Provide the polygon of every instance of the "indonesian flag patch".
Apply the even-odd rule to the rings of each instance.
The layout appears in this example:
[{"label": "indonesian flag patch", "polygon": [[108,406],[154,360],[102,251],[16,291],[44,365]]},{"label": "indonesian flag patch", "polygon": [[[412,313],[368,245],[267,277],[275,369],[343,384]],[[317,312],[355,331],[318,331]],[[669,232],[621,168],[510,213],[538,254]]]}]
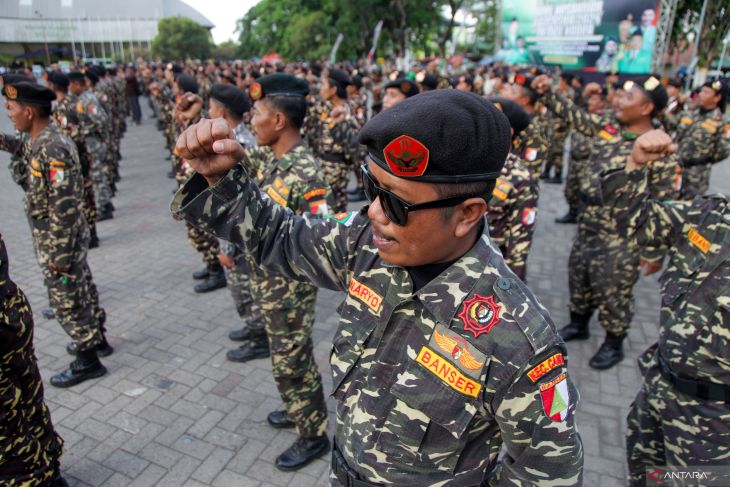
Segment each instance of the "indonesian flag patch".
[{"label": "indonesian flag patch", "polygon": [[529,147],[525,149],[524,156],[527,161],[531,162],[536,160],[538,152],[536,148]]},{"label": "indonesian flag patch", "polygon": [[547,383],[540,385],[541,398],[545,414],[552,420],[558,422],[565,420],[567,416],[570,402],[569,392],[566,373],[564,373]]},{"label": "indonesian flag patch", "polygon": [[61,183],[64,180],[65,176],[64,171],[65,170],[53,167],[50,170],[50,177],[52,185],[54,186]]}]

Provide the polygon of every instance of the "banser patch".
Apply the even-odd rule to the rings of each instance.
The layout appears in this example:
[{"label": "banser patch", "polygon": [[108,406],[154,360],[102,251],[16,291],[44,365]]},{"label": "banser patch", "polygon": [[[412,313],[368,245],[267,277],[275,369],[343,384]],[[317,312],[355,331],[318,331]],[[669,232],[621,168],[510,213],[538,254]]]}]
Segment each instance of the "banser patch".
[{"label": "banser patch", "polygon": [[463,374],[458,370],[446,359],[426,346],[423,345],[416,359],[416,361],[443,382],[453,389],[465,395],[472,397],[477,397],[481,390],[481,384],[471,379]]},{"label": "banser patch", "polygon": [[271,197],[274,201],[280,205],[285,207],[287,206],[287,202],[285,198],[278,193],[274,188],[270,186],[266,191],[266,194]]},{"label": "banser patch", "polygon": [[430,347],[445,353],[447,357],[451,357],[452,361],[465,373],[477,380],[486,361],[486,356],[481,352],[472,346],[461,336],[439,324],[437,325],[429,342]]},{"label": "banser patch", "polygon": [[354,278],[351,278],[348,289],[348,292],[351,296],[367,305],[371,310],[377,314],[380,310],[382,306],[382,301],[383,299],[381,295],[374,291],[369,287],[361,283]]},{"label": "banser patch", "polygon": [[695,228],[691,228],[688,233],[688,238],[691,243],[701,251],[706,254],[709,250],[711,245],[710,241],[701,235]]}]

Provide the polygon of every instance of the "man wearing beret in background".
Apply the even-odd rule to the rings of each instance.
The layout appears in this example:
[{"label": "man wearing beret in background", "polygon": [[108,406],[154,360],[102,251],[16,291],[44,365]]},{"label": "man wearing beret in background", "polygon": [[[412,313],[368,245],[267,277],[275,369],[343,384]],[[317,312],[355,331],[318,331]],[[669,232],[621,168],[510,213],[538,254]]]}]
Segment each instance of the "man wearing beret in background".
[{"label": "man wearing beret in background", "polygon": [[405,78],[398,78],[385,83],[382,104],[384,110],[390,108],[410,97],[414,96],[420,92],[417,84]]},{"label": "man wearing beret in background", "polygon": [[[488,207],[487,219],[490,227],[490,236],[500,249],[505,262],[516,275],[526,283],[527,260],[535,227],[539,187],[537,182],[532,176],[525,162],[513,153],[509,153],[495,185]],[[489,100],[508,118],[512,131],[512,141],[530,124],[529,115],[515,102],[501,98],[493,98]]]},{"label": "man wearing beret in background", "polygon": [[675,139],[679,149],[678,155],[682,168],[682,199],[692,199],[705,194],[709,187],[709,182],[712,165],[724,160],[730,155],[730,122],[724,114],[728,95],[728,87],[721,80],[707,81],[698,93],[696,108],[679,113],[676,117],[667,117],[668,129],[677,131]]},{"label": "man wearing beret in background", "polygon": [[4,86],[2,92],[7,101],[9,115],[17,129],[30,134],[31,144],[23,144],[19,138],[0,133],[0,149],[23,156],[29,166],[25,189],[25,209],[30,224],[36,257],[43,273],[55,315],[65,331],[74,340],[66,350],[77,355],[68,369],[51,377],[51,384],[57,387],[68,387],[105,374],[107,370],[98,359],[97,350],[112,351],[104,336],[101,318],[105,312],[99,308],[98,296],[86,258],[90,236],[87,224],[82,212],[83,178],[77,149],[72,140],[50,120],[52,102],[55,98],[53,91],[34,83],[21,82]]},{"label": "man wearing beret in background", "polygon": [[112,194],[110,184],[104,170],[104,166],[108,151],[106,141],[108,137],[108,115],[101,106],[98,99],[91,90],[87,88],[84,74],[79,72],[72,72],[68,74],[69,80],[69,91],[75,103],[74,107],[79,121],[79,130],[88,150],[91,176],[94,186],[94,191],[96,199],[97,215],[97,222],[113,218],[113,213],[111,201]]},{"label": "man wearing beret in background", "polygon": [[[229,360],[243,362],[271,355],[273,376],[285,408],[272,412],[267,417],[270,425],[277,428],[295,427],[299,436],[295,443],[276,459],[275,466],[282,470],[296,470],[325,453],[329,447],[327,436],[327,412],[320,374],[313,356],[312,328],[314,323],[317,288],[311,284],[258,266],[259,260],[253,255],[246,255],[250,271],[253,300],[259,308],[263,322],[251,322],[240,335],[246,340],[243,345],[227,354]],[[326,216],[332,203],[331,193],[324,181],[323,171],[310,149],[303,143],[300,132],[307,110],[306,96],[309,89],[307,81],[289,74],[277,73],[259,78],[250,88],[249,93],[254,102],[252,122],[259,147],[247,149],[248,171],[271,202],[298,215],[309,214]]]},{"label": "man wearing beret in background", "polygon": [[[115,120],[118,116],[115,109],[112,95],[109,89],[109,85],[104,78],[106,70],[103,66],[88,66],[84,74],[85,74],[87,86],[96,97],[106,116],[106,135],[105,144],[106,152],[103,165],[103,170],[111,191],[111,197],[114,197],[116,190],[118,160],[117,159],[117,130],[115,124]],[[112,211],[115,207],[110,203],[109,207]]]},{"label": "man wearing beret in background", "polygon": [[[28,171],[26,162],[23,158],[13,154],[10,163],[8,167],[14,182],[24,188]],[[3,82],[3,86],[17,82],[22,81],[34,82],[34,79],[19,73],[10,72],[0,75]],[[27,134],[19,131],[16,128],[15,132],[15,136],[20,138],[26,143],[29,139]],[[52,314],[49,318],[52,318]]]},{"label": "man wearing beret in background", "polygon": [[[600,173],[624,166],[638,136],[653,129],[652,121],[665,107],[667,99],[666,91],[657,78],[650,76],[627,82],[616,111],[609,123],[600,115],[587,112],[569,100],[550,91],[551,81],[546,75],[536,77],[532,84],[549,110],[567,122],[572,129],[592,138],[592,151],[585,168],[585,182],[582,186],[581,199],[582,204],[577,233],[569,259],[570,323],[559,331],[564,341],[589,339],[589,321],[594,311],[598,309],[598,322],[606,331],[605,341],[589,362],[590,366],[598,370],[612,367],[623,359],[623,341],[626,337],[633,317],[633,287],[639,276],[640,266],[644,267],[647,275],[660,270],[664,252],[663,248],[640,247],[618,234],[608,206],[603,204],[600,191]],[[681,183],[680,168],[675,157],[670,155],[652,163],[644,169],[652,182],[652,196],[661,200],[676,197]]]},{"label": "man wearing beret in background", "polygon": [[[244,152],[224,122],[204,120],[184,133],[176,146],[198,172],[176,195],[171,207],[175,214],[247,249],[263,268],[322,287],[346,292],[330,358],[336,403],[335,445],[330,479],[333,486],[407,485],[412,486],[461,485],[579,485],[582,480],[583,447],[573,421],[578,394],[566,369],[565,350],[546,310],[507,266],[490,238],[484,212],[510,146],[510,126],[505,116],[484,98],[454,90],[438,90],[413,97],[374,117],[361,131],[359,141],[368,147],[368,163],[363,167],[366,194],[373,203],[357,212],[336,214],[326,219],[297,215],[263,195],[243,165]],[[497,462],[503,445],[506,454]]]},{"label": "man wearing beret in background", "polygon": [[320,98],[310,109],[302,131],[305,140],[322,163],[326,181],[332,190],[334,201],[333,211],[338,212],[347,211],[347,188],[349,180],[349,171],[352,159],[357,159],[356,153],[357,149],[356,145],[357,134],[360,127],[354,114],[347,103],[347,93],[346,88],[351,82],[347,74],[338,69],[332,68],[326,71],[327,76],[323,78],[319,94]]}]

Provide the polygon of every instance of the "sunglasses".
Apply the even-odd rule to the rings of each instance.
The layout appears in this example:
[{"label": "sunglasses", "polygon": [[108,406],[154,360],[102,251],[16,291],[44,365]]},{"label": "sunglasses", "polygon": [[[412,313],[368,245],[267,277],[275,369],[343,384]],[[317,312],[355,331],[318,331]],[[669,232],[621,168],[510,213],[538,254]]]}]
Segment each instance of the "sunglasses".
[{"label": "sunglasses", "polygon": [[418,204],[411,204],[393,193],[380,187],[377,182],[368,171],[366,164],[361,165],[363,188],[366,197],[371,204],[377,197],[385,214],[388,219],[396,225],[403,226],[407,224],[409,212],[427,209],[451,207],[455,206],[471,198],[483,198],[483,195],[475,194],[461,195]]}]

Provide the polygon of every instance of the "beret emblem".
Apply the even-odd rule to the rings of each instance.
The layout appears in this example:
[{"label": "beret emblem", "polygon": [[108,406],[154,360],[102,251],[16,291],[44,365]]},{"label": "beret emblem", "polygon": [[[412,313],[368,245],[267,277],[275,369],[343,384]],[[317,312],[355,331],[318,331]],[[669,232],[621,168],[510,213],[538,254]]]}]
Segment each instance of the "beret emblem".
[{"label": "beret emblem", "polygon": [[426,146],[416,139],[406,135],[401,135],[390,142],[383,150],[385,159],[394,175],[401,177],[417,177],[423,175],[426,170],[429,160],[429,151]]}]

